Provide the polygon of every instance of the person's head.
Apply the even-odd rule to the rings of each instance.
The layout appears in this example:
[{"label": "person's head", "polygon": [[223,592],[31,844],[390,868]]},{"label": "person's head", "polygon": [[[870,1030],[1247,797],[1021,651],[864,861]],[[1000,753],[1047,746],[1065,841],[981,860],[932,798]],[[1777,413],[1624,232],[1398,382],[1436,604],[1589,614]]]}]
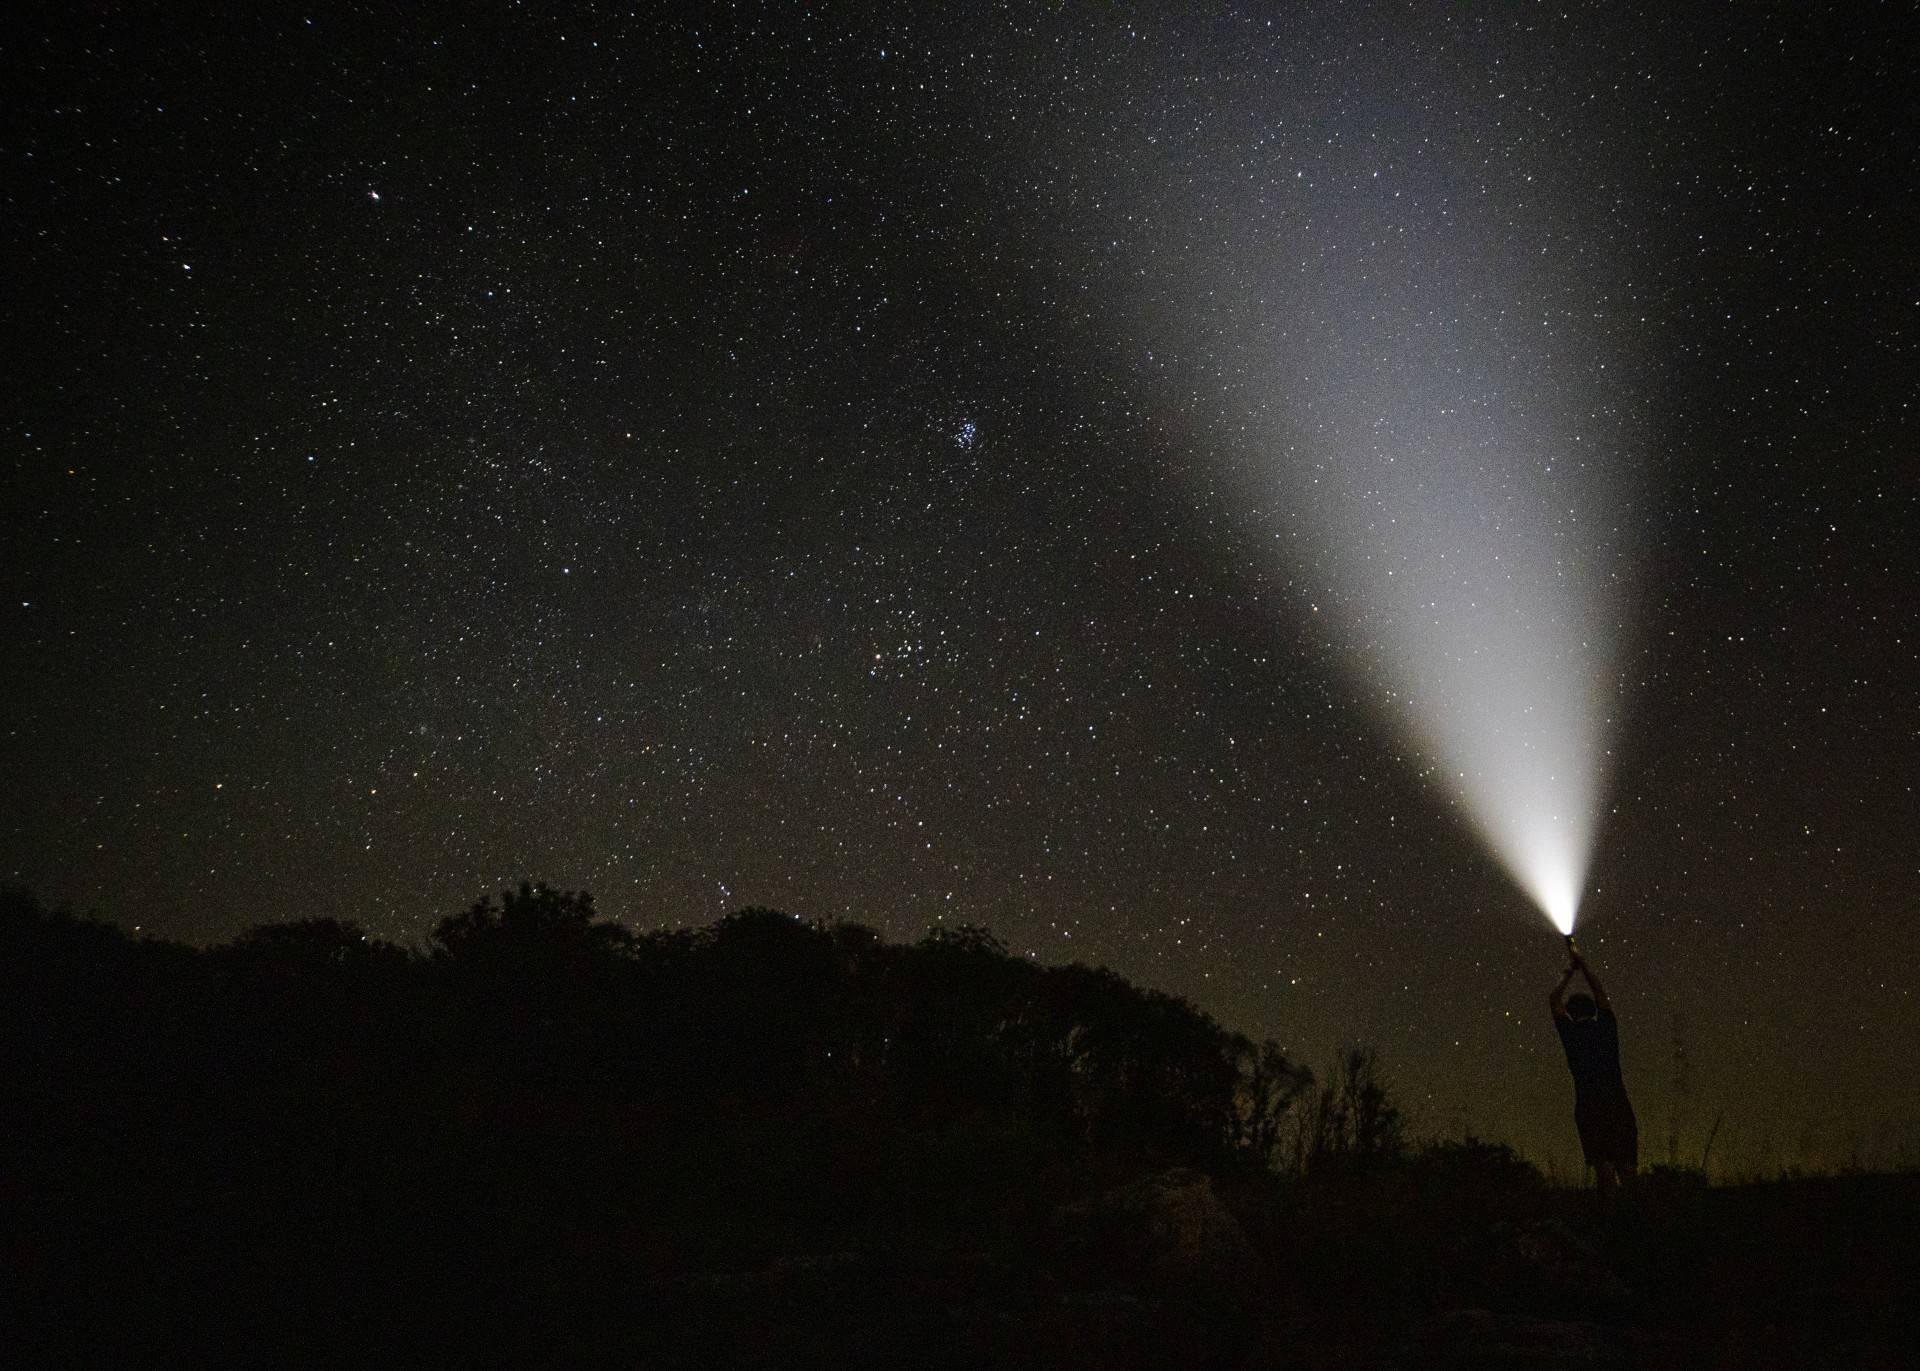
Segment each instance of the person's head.
[{"label": "person's head", "polygon": [[1591,1020],[1597,1016],[1597,1004],[1590,995],[1581,992],[1571,995],[1566,1001],[1566,1009],[1570,1017],[1577,1021]]}]

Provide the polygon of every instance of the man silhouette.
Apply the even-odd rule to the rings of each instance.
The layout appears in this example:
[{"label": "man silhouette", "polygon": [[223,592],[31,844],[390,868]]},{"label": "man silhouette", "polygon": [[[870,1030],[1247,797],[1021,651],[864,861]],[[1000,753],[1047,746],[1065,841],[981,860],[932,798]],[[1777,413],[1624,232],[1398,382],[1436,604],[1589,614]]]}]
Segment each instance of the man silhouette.
[{"label": "man silhouette", "polygon": [[[1631,1176],[1637,1168],[1638,1146],[1637,1123],[1622,1080],[1617,1022],[1604,988],[1577,951],[1550,997],[1550,1006],[1575,1084],[1575,1119],[1587,1165],[1594,1169],[1602,1207],[1610,1210],[1622,1176]],[[1566,997],[1566,990],[1576,973],[1584,977],[1590,992]]]}]

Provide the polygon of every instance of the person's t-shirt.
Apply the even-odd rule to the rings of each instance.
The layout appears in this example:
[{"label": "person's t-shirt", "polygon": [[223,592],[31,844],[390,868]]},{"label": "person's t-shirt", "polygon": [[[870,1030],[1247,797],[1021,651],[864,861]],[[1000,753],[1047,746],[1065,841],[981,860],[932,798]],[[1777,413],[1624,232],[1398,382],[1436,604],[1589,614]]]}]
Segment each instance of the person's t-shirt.
[{"label": "person's t-shirt", "polygon": [[1566,1016],[1555,1016],[1555,1022],[1578,1093],[1618,1091],[1623,1089],[1621,1074],[1617,1020],[1609,1008],[1601,1007],[1595,1018],[1582,1021]]}]

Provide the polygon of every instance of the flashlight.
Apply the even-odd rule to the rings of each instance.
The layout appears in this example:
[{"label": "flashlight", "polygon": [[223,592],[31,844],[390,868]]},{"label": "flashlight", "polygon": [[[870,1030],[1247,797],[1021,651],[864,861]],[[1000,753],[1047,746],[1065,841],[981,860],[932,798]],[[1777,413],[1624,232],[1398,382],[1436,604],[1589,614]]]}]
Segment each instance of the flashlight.
[{"label": "flashlight", "polygon": [[1573,935],[1570,933],[1564,935],[1567,948],[1571,957],[1578,959],[1580,955]]}]

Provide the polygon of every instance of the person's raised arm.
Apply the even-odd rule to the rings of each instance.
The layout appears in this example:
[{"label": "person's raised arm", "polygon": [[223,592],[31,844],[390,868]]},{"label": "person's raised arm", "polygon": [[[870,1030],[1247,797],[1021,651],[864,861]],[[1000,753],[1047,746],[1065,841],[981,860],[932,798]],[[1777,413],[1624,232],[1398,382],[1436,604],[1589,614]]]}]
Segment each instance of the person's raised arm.
[{"label": "person's raised arm", "polygon": [[1565,993],[1579,966],[1577,959],[1574,964],[1569,965],[1558,983],[1550,993],[1549,1001],[1551,1012],[1556,1019],[1562,1019],[1567,1017],[1565,1006]]},{"label": "person's raised arm", "polygon": [[1602,985],[1589,966],[1582,959],[1575,962],[1592,993],[1597,1006],[1600,1010],[1611,1013],[1610,1001]]}]

